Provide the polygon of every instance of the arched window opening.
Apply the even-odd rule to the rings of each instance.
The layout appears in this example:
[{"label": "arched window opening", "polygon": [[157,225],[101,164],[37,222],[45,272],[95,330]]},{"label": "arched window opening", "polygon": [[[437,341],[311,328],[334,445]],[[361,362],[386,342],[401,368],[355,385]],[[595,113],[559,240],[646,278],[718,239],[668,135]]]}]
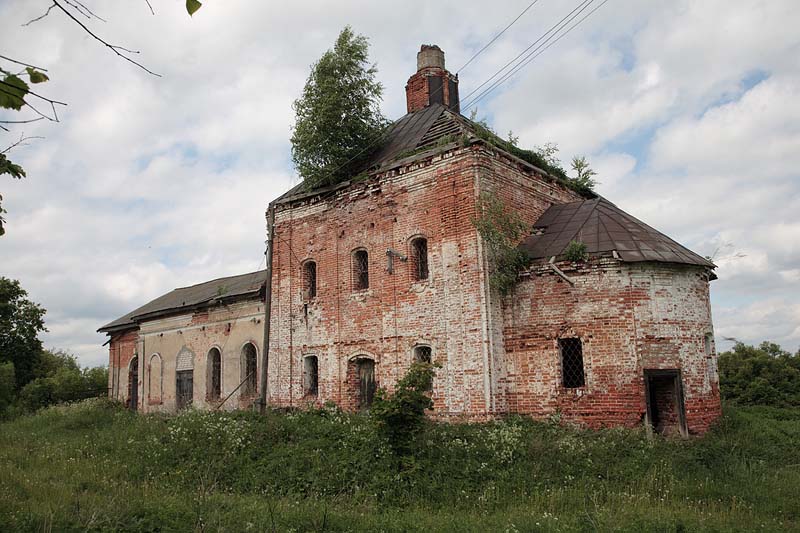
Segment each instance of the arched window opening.
[{"label": "arched window opening", "polygon": [[221,375],[221,354],[218,348],[214,347],[208,352],[208,379],[207,377],[208,389],[207,393],[209,400],[218,400],[221,395],[222,384]]},{"label": "arched window opening", "polygon": [[148,375],[148,397],[150,403],[161,403],[162,399],[162,386],[163,382],[162,369],[163,368],[160,354],[153,354],[150,359]]},{"label": "arched window opening", "polygon": [[130,361],[128,375],[128,400],[129,408],[135,412],[138,408],[138,357],[134,356]]},{"label": "arched window opening", "polygon": [[317,293],[317,266],[315,261],[309,260],[304,263],[303,268],[303,281],[304,299],[309,300],[315,298]]},{"label": "arched window opening", "polygon": [[429,276],[428,259],[428,241],[423,237],[417,237],[412,240],[411,245],[411,263],[413,271],[412,273],[414,280],[420,281],[427,280]]},{"label": "arched window opening", "polygon": [[304,382],[304,395],[311,396],[318,396],[318,360],[317,356],[310,355],[305,357],[303,366],[304,372],[303,376]]},{"label": "arched window opening", "polygon": [[[428,363],[429,365],[432,361],[432,350],[430,346],[424,345],[419,345],[414,348],[414,358],[415,362]],[[433,387],[433,382],[432,377],[426,385],[426,391],[432,391]]]},{"label": "arched window opening", "polygon": [[184,345],[178,353],[176,357],[176,406],[179,411],[192,405],[194,394],[193,380],[194,374],[194,353]]},{"label": "arched window opening", "polygon": [[362,249],[354,252],[352,257],[353,283],[353,290],[357,291],[369,289],[369,265],[368,252]]},{"label": "arched window opening", "polygon": [[257,384],[258,380],[257,365],[257,351],[255,347],[252,343],[246,343],[242,349],[242,395],[246,397],[253,396],[257,393]]}]

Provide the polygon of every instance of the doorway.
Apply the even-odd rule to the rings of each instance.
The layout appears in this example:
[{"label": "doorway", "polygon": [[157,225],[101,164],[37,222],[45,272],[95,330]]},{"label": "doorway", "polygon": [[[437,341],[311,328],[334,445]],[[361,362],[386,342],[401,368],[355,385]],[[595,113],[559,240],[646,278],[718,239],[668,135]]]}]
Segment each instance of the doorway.
[{"label": "doorway", "polygon": [[649,428],[656,433],[666,436],[672,436],[679,435],[683,437],[688,437],[685,413],[681,373],[679,369],[658,370],[644,369],[647,422]]},{"label": "doorway", "polygon": [[193,395],[193,370],[176,371],[176,402],[178,411],[192,405]]},{"label": "doorway", "polygon": [[359,410],[367,410],[371,405],[373,401],[376,389],[375,374],[375,362],[371,359],[361,359],[357,362],[359,385]]}]

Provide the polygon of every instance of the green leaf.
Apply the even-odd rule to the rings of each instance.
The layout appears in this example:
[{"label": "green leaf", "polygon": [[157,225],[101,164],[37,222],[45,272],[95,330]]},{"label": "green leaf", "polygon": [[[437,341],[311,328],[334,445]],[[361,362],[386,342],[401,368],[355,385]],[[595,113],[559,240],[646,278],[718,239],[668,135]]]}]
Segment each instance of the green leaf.
[{"label": "green leaf", "polygon": [[199,10],[202,5],[201,1],[195,0],[186,0],[186,7],[187,11],[190,16],[194,14],[197,10]]},{"label": "green leaf", "polygon": [[7,159],[7,158],[4,154],[0,154],[0,175],[5,174],[10,174],[13,178],[20,179],[26,176],[24,169],[20,166]]},{"label": "green leaf", "polygon": [[20,110],[25,103],[24,98],[29,91],[29,86],[21,79],[15,75],[9,74],[0,83],[0,107],[15,110]]},{"label": "green leaf", "polygon": [[30,67],[26,67],[26,70],[29,76],[31,83],[36,84],[45,82],[49,80],[49,77],[45,74],[35,69]]}]

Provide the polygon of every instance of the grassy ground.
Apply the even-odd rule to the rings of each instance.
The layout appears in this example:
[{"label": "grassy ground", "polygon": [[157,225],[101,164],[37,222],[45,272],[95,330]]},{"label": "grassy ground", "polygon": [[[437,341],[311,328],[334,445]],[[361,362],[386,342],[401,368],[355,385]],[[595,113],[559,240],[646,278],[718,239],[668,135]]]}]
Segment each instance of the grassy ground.
[{"label": "grassy ground", "polygon": [[517,419],[488,424],[430,425],[418,440],[418,454],[399,462],[376,436],[367,418],[327,411],[259,416],[249,413],[225,414],[190,412],[175,417],[137,416],[103,400],[58,407],[0,425],[0,531],[620,531],[754,531],[800,530],[800,411],[765,408],[727,408],[721,424],[707,436],[686,441],[649,440],[643,432],[627,430],[584,431],[551,423]]}]

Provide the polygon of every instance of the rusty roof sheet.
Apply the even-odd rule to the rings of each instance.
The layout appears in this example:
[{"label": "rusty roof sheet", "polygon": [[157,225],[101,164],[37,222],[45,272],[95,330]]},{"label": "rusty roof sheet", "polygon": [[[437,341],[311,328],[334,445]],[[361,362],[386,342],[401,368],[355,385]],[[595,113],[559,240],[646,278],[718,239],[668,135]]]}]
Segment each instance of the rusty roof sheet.
[{"label": "rusty roof sheet", "polygon": [[221,278],[190,286],[176,289],[159,297],[127,314],[99,328],[97,332],[108,332],[128,329],[135,326],[140,321],[203,305],[209,305],[219,301],[250,295],[257,295],[266,282],[266,271],[262,270],[253,273]]},{"label": "rusty roof sheet", "polygon": [[600,197],[595,199],[554,205],[544,212],[534,225],[534,232],[521,243],[520,247],[534,260],[562,256],[570,242],[574,240],[585,243],[588,254],[616,251],[620,259],[627,262],[649,261],[697,265],[716,268],[712,262],[691,251],[665,235],[625,212],[604,198]]}]

